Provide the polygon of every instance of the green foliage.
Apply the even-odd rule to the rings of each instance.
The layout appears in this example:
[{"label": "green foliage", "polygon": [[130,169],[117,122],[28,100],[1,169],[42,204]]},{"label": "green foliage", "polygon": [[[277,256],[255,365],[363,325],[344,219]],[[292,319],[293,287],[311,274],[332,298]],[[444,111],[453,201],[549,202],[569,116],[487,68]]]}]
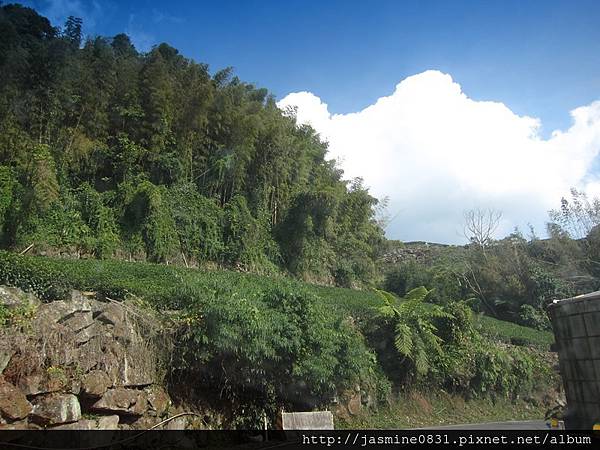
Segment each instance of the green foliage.
[{"label": "green foliage", "polygon": [[17,182],[13,172],[9,167],[4,166],[0,166],[0,237],[2,236],[5,225],[9,217],[10,209],[15,207],[15,193]]},{"label": "green foliage", "polygon": [[401,357],[410,361],[416,371],[417,375],[425,375],[431,367],[431,358],[442,353],[442,340],[438,335],[438,330],[434,323],[434,319],[447,318],[451,316],[440,307],[435,305],[426,305],[424,301],[430,291],[421,286],[410,291],[402,299],[397,299],[389,293],[377,291],[382,297],[384,301],[384,305],[380,307],[378,311],[381,318],[392,322],[395,331],[394,340],[395,347]]},{"label": "green foliage", "polygon": [[[415,290],[402,301],[384,291],[362,291],[310,285],[288,279],[225,271],[209,271],[145,263],[131,263],[113,260],[78,260],[22,256],[0,251],[0,282],[32,290],[47,300],[64,298],[70,288],[96,291],[116,300],[134,294],[158,310],[179,311],[174,318],[179,325],[177,352],[173,356],[171,382],[177,384],[193,381],[222,394],[215,402],[229,401],[240,420],[239,426],[254,426],[264,411],[271,412],[280,407],[308,408],[326,404],[335,392],[357,383],[382,400],[390,393],[390,381],[400,387],[411,381],[429,388],[436,386],[466,394],[484,395],[494,388],[503,396],[535,389],[551,378],[542,360],[532,359],[529,350],[498,344],[498,339],[548,349],[553,334],[482,316],[474,317],[465,302],[449,302],[442,307],[423,301],[429,292],[423,288]],[[418,346],[426,347],[427,376],[419,375],[415,358],[424,358]]]},{"label": "green foliage", "polygon": [[0,304],[0,328],[8,328],[12,327],[17,328],[26,329],[30,328],[32,320],[37,309],[36,305],[31,304],[18,306],[13,308],[8,307],[3,304]]},{"label": "green foliage", "polygon": [[[235,398],[242,416],[241,409],[254,411],[260,405],[278,404],[298,408],[311,409],[329,402],[336,390],[369,378],[375,367],[375,358],[367,349],[360,334],[345,322],[324,313],[316,297],[309,293],[281,285],[257,292],[251,297],[223,288],[207,294],[188,286],[180,295],[188,301],[183,313],[186,325],[180,341],[182,352],[176,362],[196,379],[222,392],[230,400]],[[248,418],[247,426],[257,427],[258,416]]]},{"label": "green foliage", "polygon": [[78,188],[77,192],[83,219],[90,230],[91,238],[88,245],[92,250],[95,256],[99,258],[108,258],[114,255],[121,244],[119,234],[118,226],[115,219],[113,210],[107,205],[103,195],[92,188],[89,184],[85,183]]},{"label": "green foliage", "polygon": [[59,198],[59,186],[56,174],[55,162],[52,156],[48,145],[40,144],[33,149],[33,158],[31,174],[30,175],[31,185],[33,192],[33,202],[37,209],[43,212],[47,210],[52,203],[56,202]]},{"label": "green foliage", "polygon": [[[297,126],[294,116],[281,111],[267,90],[239,80],[229,68],[210,76],[207,65],[189,60],[164,42],[147,53],[138,53],[126,35],[90,38],[81,45],[82,20],[70,16],[62,32],[32,10],[15,4],[0,8],[0,29],[4,30],[0,54],[0,165],[14,170],[22,201],[2,240],[3,249],[32,243],[46,251],[108,258],[115,257],[169,263],[213,263],[264,273],[287,271],[305,279],[353,287],[376,281],[375,259],[384,234],[374,219],[375,201],[359,181],[345,182],[334,163],[326,160],[326,145],[309,126]],[[7,198],[8,190],[3,184],[2,195]]]},{"label": "green foliage", "polygon": [[19,287],[26,291],[34,293],[43,300],[52,300],[62,298],[67,295],[68,287],[63,273],[51,265],[46,263],[45,259],[27,258],[23,258],[13,254],[0,250],[0,284],[5,284]]},{"label": "green foliage", "polygon": [[548,331],[541,331],[528,327],[519,325],[511,322],[498,320],[491,317],[482,315],[475,320],[482,334],[494,339],[513,344],[518,345],[534,346],[543,349],[548,350],[554,341],[554,337],[552,333]]},{"label": "green foliage", "polygon": [[275,268],[273,261],[277,260],[277,247],[270,235],[265,221],[253,216],[244,197],[235,195],[225,206],[224,213],[224,225],[223,229],[225,249],[225,258],[229,263],[238,264],[254,270],[262,268],[272,272]]},{"label": "green foliage", "polygon": [[214,201],[201,195],[189,184],[175,186],[169,189],[168,196],[173,212],[174,220],[182,251],[189,257],[198,261],[211,261],[219,260],[224,251],[224,245],[222,231],[223,212]]}]

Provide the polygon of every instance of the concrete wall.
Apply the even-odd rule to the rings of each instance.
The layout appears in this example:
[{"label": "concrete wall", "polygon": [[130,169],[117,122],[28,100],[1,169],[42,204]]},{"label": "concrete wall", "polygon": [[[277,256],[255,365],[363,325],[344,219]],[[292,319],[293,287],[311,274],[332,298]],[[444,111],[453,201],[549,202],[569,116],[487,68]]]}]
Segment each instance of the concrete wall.
[{"label": "concrete wall", "polygon": [[549,306],[548,310],[553,327],[559,355],[560,369],[567,400],[567,414],[565,422],[567,428],[592,429],[593,423],[600,423],[600,291],[583,296],[556,301]]}]

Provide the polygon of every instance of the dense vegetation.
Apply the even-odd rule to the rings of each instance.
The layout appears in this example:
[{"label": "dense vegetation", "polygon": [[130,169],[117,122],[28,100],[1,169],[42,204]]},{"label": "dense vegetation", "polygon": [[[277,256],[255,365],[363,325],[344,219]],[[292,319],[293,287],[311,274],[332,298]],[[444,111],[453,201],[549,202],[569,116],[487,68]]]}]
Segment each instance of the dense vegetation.
[{"label": "dense vegetation", "polygon": [[489,240],[485,245],[445,246],[395,243],[396,260],[387,265],[384,288],[401,296],[415,287],[422,286],[432,289],[431,301],[440,304],[459,298],[466,298],[473,309],[501,319],[542,330],[551,329],[545,309],[553,299],[566,298],[596,290],[600,287],[600,226],[600,200],[589,201],[584,193],[573,189],[570,199],[562,198],[560,210],[551,211],[548,226],[548,239],[539,239],[532,229],[528,240],[517,230],[502,240]]},{"label": "dense vegetation", "polygon": [[[464,302],[451,302],[441,307],[425,302],[429,292],[423,288],[414,290],[403,300],[382,291],[361,291],[312,285],[282,277],[265,276],[229,271],[211,271],[139,262],[67,259],[25,256],[0,251],[0,284],[15,285],[34,292],[47,301],[63,298],[73,288],[95,291],[114,299],[125,299],[133,295],[142,299],[150,308],[168,312],[175,325],[176,351],[169,374],[174,385],[204,386],[200,393],[220,392],[215,402],[222,408],[227,405],[240,422],[231,423],[236,426],[257,426],[264,411],[271,417],[278,407],[309,408],[326,405],[336,396],[357,384],[374,399],[386,401],[391,392],[413,387],[440,388],[466,396],[492,396],[510,399],[548,387],[552,382],[551,367],[527,346],[536,346],[547,351],[552,334],[487,318],[483,325]],[[517,341],[513,327],[529,331]],[[517,347],[504,345],[498,341],[517,343]]]},{"label": "dense vegetation", "polygon": [[194,266],[205,262],[269,273],[281,271],[310,280],[350,286],[372,281],[375,275],[374,262],[384,234],[375,221],[373,208],[377,202],[358,180],[344,181],[334,162],[326,160],[326,146],[309,126],[297,127],[293,114],[280,111],[267,90],[239,80],[229,68],[211,74],[207,65],[188,60],[167,44],[160,44],[147,53],[138,53],[126,35],[82,39],[82,21],[72,17],[59,29],[31,9],[11,4],[0,7],[0,243],[3,248],[20,249],[34,243],[34,251],[83,257],[135,259]]}]

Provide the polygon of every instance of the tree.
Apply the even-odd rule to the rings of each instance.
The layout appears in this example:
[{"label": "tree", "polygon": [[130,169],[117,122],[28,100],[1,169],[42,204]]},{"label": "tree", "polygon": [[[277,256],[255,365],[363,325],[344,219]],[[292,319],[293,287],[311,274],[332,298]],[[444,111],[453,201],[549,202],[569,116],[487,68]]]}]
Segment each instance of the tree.
[{"label": "tree", "polygon": [[83,22],[81,18],[69,16],[65,24],[63,34],[66,40],[75,48],[79,48],[81,44],[82,38],[82,26]]},{"label": "tree", "polygon": [[481,250],[485,252],[485,248],[489,246],[493,239],[493,236],[499,225],[502,217],[502,212],[493,209],[483,210],[478,208],[464,212],[464,224],[463,228],[464,234],[468,241],[478,246]]},{"label": "tree", "polygon": [[403,359],[407,359],[412,362],[418,374],[425,375],[429,369],[433,358],[441,353],[442,340],[438,335],[438,331],[434,323],[434,319],[447,318],[453,318],[439,306],[423,302],[430,292],[422,286],[409,291],[403,298],[397,298],[393,295],[384,291],[377,291],[385,304],[378,309],[380,317],[393,322],[395,332],[394,343],[396,349]]}]

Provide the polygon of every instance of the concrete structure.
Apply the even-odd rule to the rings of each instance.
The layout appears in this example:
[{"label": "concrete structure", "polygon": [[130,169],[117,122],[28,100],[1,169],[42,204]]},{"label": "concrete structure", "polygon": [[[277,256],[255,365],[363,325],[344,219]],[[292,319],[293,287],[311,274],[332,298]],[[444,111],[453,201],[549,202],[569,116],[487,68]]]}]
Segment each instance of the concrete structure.
[{"label": "concrete structure", "polygon": [[561,300],[556,300],[547,308],[552,323],[559,355],[560,369],[567,400],[567,412],[565,420],[566,429],[584,429],[591,430],[594,424],[600,423],[600,291],[572,298]]},{"label": "concrete structure", "polygon": [[317,412],[288,412],[290,413],[282,412],[281,415],[281,430],[334,430],[333,415],[331,411],[319,411]]}]

